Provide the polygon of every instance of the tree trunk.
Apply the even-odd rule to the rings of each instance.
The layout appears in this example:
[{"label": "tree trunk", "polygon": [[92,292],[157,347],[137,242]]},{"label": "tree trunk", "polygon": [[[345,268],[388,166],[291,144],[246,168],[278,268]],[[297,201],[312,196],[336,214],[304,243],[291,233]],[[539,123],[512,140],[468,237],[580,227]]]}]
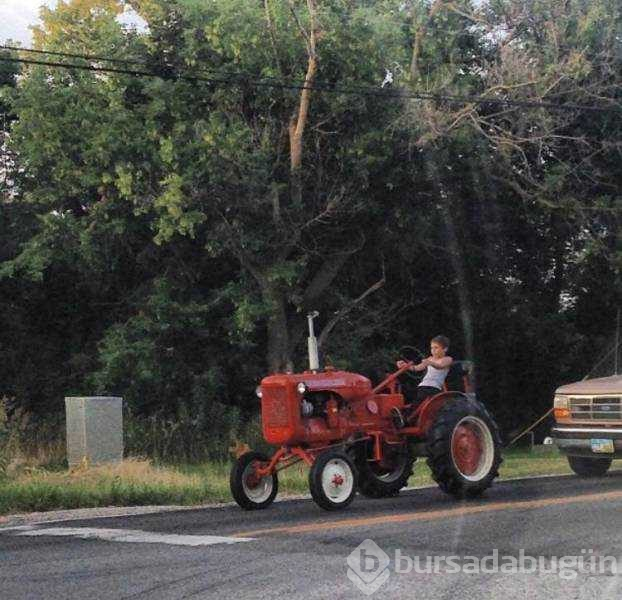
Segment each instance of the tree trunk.
[{"label": "tree trunk", "polygon": [[299,22],[301,33],[305,39],[306,43],[308,62],[304,85],[300,95],[298,110],[292,117],[289,124],[290,156],[291,197],[294,204],[300,204],[302,200],[302,187],[301,178],[302,156],[303,147],[302,143],[304,131],[307,123],[310,104],[311,88],[315,80],[318,65],[316,52],[317,30],[317,12],[315,0],[307,0],[308,9],[310,18],[310,29],[308,34]]},{"label": "tree trunk", "polygon": [[289,371],[293,371],[293,364],[290,350],[288,322],[285,297],[282,291],[276,287],[268,284],[263,288],[262,293],[264,300],[269,307],[270,311],[270,315],[267,322],[267,347],[266,351],[268,366],[270,373],[276,373]]},{"label": "tree trunk", "polygon": [[452,191],[442,185],[437,165],[449,163],[445,157],[439,156],[425,162],[428,176],[437,194],[442,207],[442,214],[446,232],[446,243],[449,256],[449,261],[458,282],[457,293],[459,303],[465,348],[467,358],[471,359],[475,356],[474,339],[474,325],[473,314],[468,287],[468,280],[464,260],[464,256],[457,233],[452,206]]}]

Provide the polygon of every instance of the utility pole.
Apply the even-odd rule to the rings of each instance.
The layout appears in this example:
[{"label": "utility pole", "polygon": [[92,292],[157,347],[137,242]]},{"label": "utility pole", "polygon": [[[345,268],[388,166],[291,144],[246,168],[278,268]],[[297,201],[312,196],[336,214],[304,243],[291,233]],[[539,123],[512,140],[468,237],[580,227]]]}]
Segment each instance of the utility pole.
[{"label": "utility pole", "polygon": [[618,366],[619,362],[618,361],[620,346],[620,328],[621,310],[619,306],[617,313],[616,335],[615,348],[615,356],[614,367],[615,375],[618,375]]}]

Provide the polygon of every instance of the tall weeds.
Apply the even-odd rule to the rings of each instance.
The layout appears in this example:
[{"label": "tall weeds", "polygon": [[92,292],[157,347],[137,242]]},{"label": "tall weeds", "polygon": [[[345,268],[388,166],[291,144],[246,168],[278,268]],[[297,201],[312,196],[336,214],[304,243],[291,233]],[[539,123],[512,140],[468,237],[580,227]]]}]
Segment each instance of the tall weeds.
[{"label": "tall weeds", "polygon": [[[267,449],[262,439],[258,415],[242,415],[240,410],[218,403],[207,403],[193,407],[181,404],[175,413],[167,415],[159,413],[148,416],[139,416],[126,409],[124,415],[124,441],[126,457],[140,457],[161,464],[190,464],[211,461],[227,461],[230,456],[230,448],[241,442],[254,448]],[[64,415],[60,414],[36,419],[21,410],[9,411],[8,401],[4,398],[0,403],[0,476],[25,469],[39,467],[55,470],[66,466],[66,444]]]}]

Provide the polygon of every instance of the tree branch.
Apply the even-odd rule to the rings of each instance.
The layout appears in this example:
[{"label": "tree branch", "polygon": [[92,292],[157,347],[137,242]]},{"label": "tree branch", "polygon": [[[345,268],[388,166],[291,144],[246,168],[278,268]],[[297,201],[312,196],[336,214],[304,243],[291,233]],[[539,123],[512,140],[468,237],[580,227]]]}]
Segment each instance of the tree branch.
[{"label": "tree branch", "polygon": [[313,304],[333,281],[342,267],[354,252],[349,252],[327,258],[310,282],[303,295],[301,306],[305,309],[311,309]]},{"label": "tree branch", "polygon": [[386,278],[384,264],[383,264],[381,280],[380,279],[347,305],[337,312],[337,313],[325,326],[322,330],[318,339],[318,347],[321,349],[331,331],[340,320],[349,312],[371,294],[381,288],[386,282]]}]

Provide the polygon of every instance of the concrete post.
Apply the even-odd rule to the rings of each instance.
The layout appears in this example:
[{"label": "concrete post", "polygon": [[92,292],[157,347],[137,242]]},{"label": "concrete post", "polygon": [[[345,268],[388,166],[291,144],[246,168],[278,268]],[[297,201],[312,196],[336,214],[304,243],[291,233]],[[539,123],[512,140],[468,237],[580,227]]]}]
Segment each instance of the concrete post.
[{"label": "concrete post", "polygon": [[122,411],[123,399],[119,397],[66,397],[67,457],[70,466],[79,464],[86,458],[90,464],[121,461],[123,457],[123,420]]}]

